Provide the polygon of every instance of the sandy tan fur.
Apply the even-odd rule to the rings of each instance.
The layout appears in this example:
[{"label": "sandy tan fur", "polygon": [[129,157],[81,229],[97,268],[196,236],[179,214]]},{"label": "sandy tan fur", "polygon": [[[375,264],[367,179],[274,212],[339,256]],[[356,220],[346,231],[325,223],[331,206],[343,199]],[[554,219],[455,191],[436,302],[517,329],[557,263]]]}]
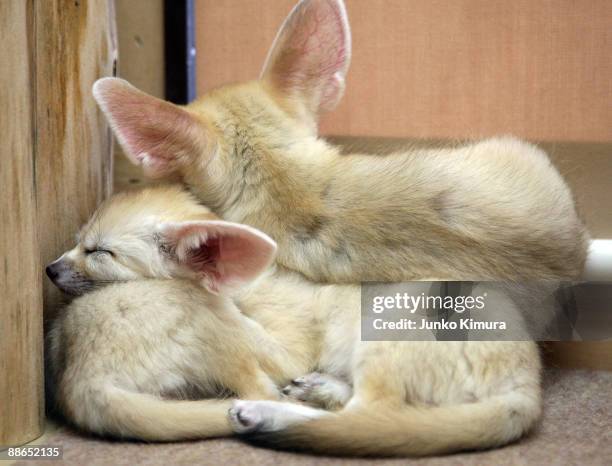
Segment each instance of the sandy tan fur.
[{"label": "sandy tan fur", "polygon": [[377,156],[357,153],[341,155],[338,149],[317,136],[318,116],[334,108],[342,96],[351,53],[350,32],[345,8],[341,0],[301,0],[287,18],[271,48],[259,80],[215,89],[184,108],[148,96],[121,80],[106,78],[95,83],[94,94],[130,159],[154,177],[180,176],[198,198],[224,220],[249,224],[269,234],[279,245],[279,263],[319,282],[346,283],[368,280],[398,281],[428,277],[459,279],[569,278],[578,276],[585,262],[588,235],[576,211],[571,192],[544,152],[535,146],[511,137],[499,137],[452,148],[406,151]]},{"label": "sandy tan fur", "polygon": [[452,149],[418,150],[375,156],[364,154],[342,155],[284,109],[288,103],[272,93],[263,81],[217,89],[186,108],[194,126],[190,131],[200,131],[206,145],[170,163],[170,173],[178,172],[195,195],[223,219],[249,224],[265,232],[279,243],[279,263],[319,282],[353,282],[357,280],[406,280],[424,277],[442,277],[452,279],[517,278],[566,278],[579,276],[586,257],[588,234],[576,211],[571,192],[544,152],[532,145],[511,137],[496,138]]},{"label": "sandy tan fur", "polygon": [[[159,251],[152,237],[138,234],[140,224],[164,224],[170,203],[181,202],[177,209],[191,221],[194,215],[210,220],[210,213],[175,187],[122,195],[104,204],[80,234],[81,241],[109,245],[125,244],[119,239],[133,237],[132,247],[138,250],[152,249],[147,257],[155,266],[146,268],[128,252],[114,249],[112,259],[136,275],[132,278],[106,286],[76,299],[54,323],[49,338],[49,356],[59,404],[73,423],[97,433],[154,440],[170,440],[227,435],[241,424],[226,420],[227,400],[188,401],[197,398],[231,394],[250,399],[278,399],[278,388],[315,369],[349,383],[351,396],[346,407],[329,416],[327,411],[314,410],[316,418],[286,422],[296,404],[280,403],[271,410],[262,407],[258,423],[248,426],[274,436],[275,443],[334,453],[399,455],[424,454],[494,446],[515,440],[531,429],[539,416],[539,359],[533,342],[361,342],[360,337],[360,294],[358,285],[317,285],[284,268],[273,269],[235,295],[214,295],[189,278],[166,278],[173,273],[155,258]],[[95,282],[102,275],[106,284],[116,271],[108,258],[96,268],[84,269],[83,243],[62,259]],[[455,430],[459,423],[469,424],[469,429]],[[373,428],[378,434],[367,436]]]},{"label": "sandy tan fur", "polygon": [[[435,453],[500,445],[521,437],[539,418],[539,355],[530,342],[426,342],[370,343],[358,341],[358,288],[348,284],[366,280],[453,279],[542,279],[575,278],[582,272],[589,237],[578,215],[570,191],[545,154],[535,146],[511,137],[495,138],[450,149],[409,151],[377,156],[356,153],[344,155],[315,134],[319,114],[332,109],[341,96],[350,55],[350,32],[341,0],[301,0],[281,29],[258,81],[216,89],[184,108],[148,96],[120,80],[104,79],[94,85],[94,94],[130,159],[154,177],[179,176],[196,197],[224,220],[251,225],[270,235],[279,244],[279,270],[233,302],[287,352],[285,360],[306,371],[317,369],[351,383],[353,395],[347,405],[336,413],[275,401],[241,402],[233,406],[232,425],[238,431],[257,431],[275,444],[332,453],[402,455]],[[276,382],[283,377],[273,375],[259,354],[259,366]],[[169,272],[155,265],[146,276]],[[347,285],[313,285],[312,281]],[[153,254],[148,263],[160,265]]]},{"label": "sandy tan fur", "polygon": [[[214,178],[191,167],[182,174],[193,192],[223,218],[252,225],[271,235],[279,243],[279,262],[317,281],[332,282],[351,282],[357,280],[405,280],[426,277],[443,277],[451,279],[576,277],[583,268],[588,237],[575,209],[571,193],[544,153],[530,144],[511,138],[494,139],[459,148],[401,153],[375,157],[357,154],[345,155],[316,137],[293,130],[286,114],[281,113],[258,83],[240,88],[229,88],[204,98],[190,109],[218,123],[220,132],[218,153],[208,166],[208,170],[222,172]],[[258,104],[266,110],[265,117],[253,118]],[[275,129],[262,128],[264,123]]]}]

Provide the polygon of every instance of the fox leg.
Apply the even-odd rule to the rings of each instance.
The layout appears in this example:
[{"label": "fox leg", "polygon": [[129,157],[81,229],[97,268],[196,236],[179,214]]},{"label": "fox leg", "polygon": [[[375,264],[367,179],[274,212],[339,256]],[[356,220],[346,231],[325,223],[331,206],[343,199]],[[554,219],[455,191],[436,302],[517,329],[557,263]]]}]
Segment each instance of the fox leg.
[{"label": "fox leg", "polygon": [[[315,419],[328,416],[336,416],[335,412],[287,401],[269,401],[263,400],[257,401],[235,400],[228,412],[228,420],[234,432],[241,434],[256,432],[274,432]],[[349,409],[354,406],[351,387],[338,379],[331,376],[321,375],[316,372],[294,380],[294,385],[289,386],[293,394],[304,394],[303,390],[298,392],[295,388],[308,384],[312,385],[313,378],[322,383],[320,387],[329,386],[323,390],[311,390],[307,397],[333,396],[334,402],[343,404],[343,409]],[[318,399],[319,405],[330,401]]]},{"label": "fox leg", "polygon": [[277,386],[267,374],[257,366],[244,367],[244,370],[235,376],[228,379],[225,385],[229,388],[241,399],[258,400],[278,400],[281,396]]},{"label": "fox leg", "polygon": [[352,387],[347,383],[333,376],[317,372],[313,372],[301,377],[295,379],[288,385],[282,389],[282,393],[291,399],[298,401],[304,402],[311,406],[331,410],[336,410],[342,408],[352,396]]},{"label": "fox leg", "polygon": [[232,428],[235,433],[243,434],[253,432],[273,432],[282,430],[293,425],[301,423],[324,416],[332,414],[328,411],[290,402],[270,401],[255,401],[235,400],[228,412],[228,420]]},{"label": "fox leg", "polygon": [[[258,401],[236,400],[228,412],[228,420],[234,432],[241,434],[256,432],[275,432],[315,419],[339,415],[346,411],[359,410],[370,401],[375,405],[389,404],[386,400],[382,404],[380,399],[371,393],[371,387],[365,385],[363,389],[356,385],[354,395],[346,394],[346,390],[350,390],[350,386],[346,384],[342,387],[343,382],[330,376],[330,392],[341,389],[345,391],[339,396],[344,397],[342,401],[343,406],[340,410],[335,412],[324,409],[311,407],[306,405],[283,401],[272,401],[262,400]],[[308,378],[313,375],[308,373]],[[334,392],[334,396],[338,394]]]},{"label": "fox leg", "polygon": [[312,407],[292,402],[259,400],[257,401],[235,400],[228,412],[228,420],[235,433],[244,434],[254,432],[275,432],[315,419],[323,417],[334,416],[348,409],[358,408],[361,403],[359,396],[351,398],[340,411],[334,412],[319,408]]},{"label": "fox leg", "polygon": [[[343,408],[339,411],[335,412],[294,403],[277,401],[252,401],[236,400],[228,413],[229,422],[236,433],[263,432],[274,432],[318,418],[339,415],[346,411],[358,410],[365,406],[402,406],[405,402],[402,381],[387,376],[393,370],[393,362],[383,357],[376,357],[379,353],[375,344],[363,348],[368,357],[360,356],[354,375],[354,390],[339,380],[329,376],[314,373],[295,380],[293,384],[283,389],[284,393],[297,399],[306,398],[306,402],[316,402],[320,405],[325,405],[326,401],[321,395],[330,396]],[[318,382],[320,387],[313,388]],[[310,385],[306,390],[302,387]]]}]

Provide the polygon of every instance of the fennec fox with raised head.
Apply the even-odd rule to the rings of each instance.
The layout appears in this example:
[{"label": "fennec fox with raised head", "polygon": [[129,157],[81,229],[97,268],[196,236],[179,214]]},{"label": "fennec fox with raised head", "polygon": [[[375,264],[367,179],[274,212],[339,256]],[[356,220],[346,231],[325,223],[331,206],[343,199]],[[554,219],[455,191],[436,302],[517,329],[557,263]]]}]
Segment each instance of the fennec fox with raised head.
[{"label": "fennec fox with raised head", "polygon": [[428,277],[455,279],[571,278],[580,275],[585,259],[588,237],[578,217],[570,191],[544,152],[532,145],[509,137],[491,139],[452,149],[410,151],[375,157],[362,154],[340,155],[339,150],[317,137],[317,117],[334,108],[342,96],[351,54],[351,38],[346,12],[342,0],[301,0],[284,22],[269,52],[259,80],[215,89],[184,108],[146,95],[120,79],[104,78],[94,84],[94,95],[130,160],[152,177],[179,175],[197,197],[224,220],[249,224],[269,234],[279,244],[279,263],[316,281],[338,283],[370,280],[397,281]]},{"label": "fennec fox with raised head", "polygon": [[[360,286],[316,284],[280,266],[267,269],[276,248],[270,239],[252,228],[219,220],[178,187],[165,187],[117,195],[102,206],[82,230],[78,245],[48,267],[47,273],[60,288],[78,296],[52,324],[48,352],[57,400],[68,417],[80,427],[99,433],[153,440],[171,440],[255,432],[277,445],[335,454],[366,455],[421,455],[498,446],[517,439],[533,427],[540,415],[539,358],[533,342],[368,342],[360,340]],[[172,397],[195,398],[224,394],[263,399],[254,401],[167,399]],[[312,406],[275,400],[280,386],[285,396]]]}]

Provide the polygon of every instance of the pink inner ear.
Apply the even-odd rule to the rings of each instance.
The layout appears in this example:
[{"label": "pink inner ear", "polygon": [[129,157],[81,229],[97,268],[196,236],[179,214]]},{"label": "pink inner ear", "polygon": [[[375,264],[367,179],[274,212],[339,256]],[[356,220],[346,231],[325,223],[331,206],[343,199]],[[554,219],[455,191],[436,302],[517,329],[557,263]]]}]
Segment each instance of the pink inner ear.
[{"label": "pink inner ear", "polygon": [[166,226],[164,234],[174,246],[180,263],[184,265],[201,276],[202,282],[208,289],[214,292],[248,283],[253,280],[269,266],[275,255],[276,245],[269,237],[259,231],[244,225],[221,221],[202,221],[179,223]]},{"label": "pink inner ear", "polygon": [[191,129],[196,123],[188,112],[179,107],[141,92],[123,80],[112,78],[98,80],[94,86],[94,96],[107,117],[128,158],[135,164],[142,165],[146,173],[151,176],[162,176],[173,169],[177,158],[195,148],[190,136],[195,133]]},{"label": "pink inner ear", "polygon": [[[309,5],[304,7],[305,11],[301,18],[290,32],[286,48],[298,50],[304,65],[316,69],[322,77],[329,78],[341,71],[347,58],[346,39],[343,22],[343,14],[339,7],[338,2],[320,1],[311,1]],[[296,72],[302,71],[297,67]]]},{"label": "pink inner ear", "polygon": [[269,264],[275,250],[274,244],[255,236],[251,236],[248,232],[242,231],[236,231],[237,236],[221,236],[220,243],[218,262],[219,279],[222,284],[237,284],[249,282],[257,277]]},{"label": "pink inner ear", "polygon": [[344,88],[344,80],[350,61],[351,46],[350,31],[344,5],[341,0],[303,0],[296,6],[283,25],[268,55],[261,77],[269,79],[278,86],[288,91],[296,91],[309,94],[316,111],[321,112],[332,109],[340,99]]}]

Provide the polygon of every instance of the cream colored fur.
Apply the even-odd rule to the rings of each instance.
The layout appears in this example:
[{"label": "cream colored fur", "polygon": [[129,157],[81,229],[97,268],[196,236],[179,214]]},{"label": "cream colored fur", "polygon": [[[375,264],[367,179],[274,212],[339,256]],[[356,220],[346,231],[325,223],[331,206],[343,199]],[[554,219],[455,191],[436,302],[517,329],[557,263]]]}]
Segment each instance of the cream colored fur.
[{"label": "cream colored fur", "polygon": [[[243,240],[256,239],[240,258],[221,246],[235,234],[236,225],[219,222],[177,186],[119,195],[103,205],[81,232],[79,244],[55,263],[59,271],[54,280],[63,287],[78,291],[80,282],[87,282],[91,291],[73,301],[51,327],[48,353],[57,401],[69,419],[81,427],[97,433],[151,440],[171,440],[228,435],[231,431],[258,432],[275,444],[337,454],[382,455],[418,455],[497,446],[517,439],[533,427],[540,415],[539,360],[535,344],[528,342],[364,342],[360,340],[360,286],[316,284],[282,267],[269,269],[240,291],[212,293],[202,286],[205,273],[223,277],[232,261],[245,265],[262,250],[271,258],[273,251],[258,234],[247,228]],[[231,393],[243,398],[275,400],[280,396],[276,388],[291,384],[283,390],[290,398],[342,409],[332,412],[286,402],[238,401],[226,417],[231,401],[214,398]],[[213,251],[221,243],[212,263],[199,270],[198,250]],[[325,397],[320,390],[295,390],[306,383],[328,385]],[[316,369],[335,378],[310,375],[293,380]],[[183,240],[190,249],[182,256],[175,255]],[[191,226],[178,236],[173,233],[183,223]],[[225,262],[225,268],[216,268],[217,260]],[[213,223],[215,233],[205,234]],[[188,401],[207,396],[215,399]],[[265,260],[258,267],[266,270]]]},{"label": "cream colored fur", "polygon": [[[511,137],[495,138],[451,149],[400,152],[382,156],[341,153],[316,135],[318,116],[334,107],[341,98],[351,54],[350,33],[344,5],[340,0],[301,0],[285,22],[269,54],[259,81],[216,89],[185,108],[147,96],[120,79],[102,79],[94,85],[94,94],[129,158],[153,177],[179,176],[194,194],[224,220],[251,225],[270,235],[279,244],[278,268],[238,295],[229,294],[228,282],[251,282],[267,260],[261,254],[244,263],[246,273],[231,262],[237,257],[228,254],[222,267],[198,247],[208,241],[209,234],[190,237],[195,264],[203,266],[200,276],[184,266],[191,256],[187,252],[172,262],[174,248],[159,247],[155,225],[171,220],[177,238],[209,219],[182,218],[185,196],[168,201],[149,199],[146,216],[111,206],[90,225],[100,237],[106,237],[103,218],[115,211],[108,236],[128,252],[100,253],[105,263],[81,258],[83,246],[66,255],[55,271],[74,286],[65,290],[80,293],[116,277],[123,279],[162,278],[166,281],[112,285],[75,301],[52,332],[60,401],[74,421],[94,431],[161,440],[227,434],[231,425],[219,416],[228,402],[168,401],[161,396],[195,386],[199,395],[215,393],[217,385],[240,396],[275,397],[271,382],[281,387],[300,374],[305,378],[288,385],[283,392],[314,406],[297,405],[273,400],[235,402],[228,419],[235,431],[255,433],[272,444],[334,454],[391,455],[429,454],[502,445],[518,438],[534,426],[540,414],[539,359],[535,345],[529,342],[361,342],[359,336],[359,287],[351,284],[366,280],[451,279],[553,279],[578,277],[584,265],[588,235],[577,214],[570,191],[545,154],[534,146]],[[216,226],[218,236],[233,230],[247,253],[266,249],[267,240],[242,226]],[[229,353],[239,370],[219,363]],[[169,204],[157,217],[154,211],[157,202]],[[307,372],[323,371],[324,381]],[[216,345],[203,345],[211,335]]]},{"label": "cream colored fur", "polygon": [[179,174],[197,197],[223,219],[251,225],[269,234],[279,245],[278,263],[313,280],[328,283],[353,283],[366,280],[396,281],[434,277],[453,279],[577,278],[585,263],[588,235],[577,214],[570,191],[546,154],[535,146],[511,137],[498,137],[453,148],[399,152],[387,155],[342,154],[316,135],[318,115],[333,108],[341,97],[350,58],[350,35],[344,4],[338,0],[302,0],[285,22],[271,50],[259,80],[215,89],[184,108],[147,96],[120,79],[106,78],[95,83],[94,94],[130,159],[152,176],[161,177]]}]

